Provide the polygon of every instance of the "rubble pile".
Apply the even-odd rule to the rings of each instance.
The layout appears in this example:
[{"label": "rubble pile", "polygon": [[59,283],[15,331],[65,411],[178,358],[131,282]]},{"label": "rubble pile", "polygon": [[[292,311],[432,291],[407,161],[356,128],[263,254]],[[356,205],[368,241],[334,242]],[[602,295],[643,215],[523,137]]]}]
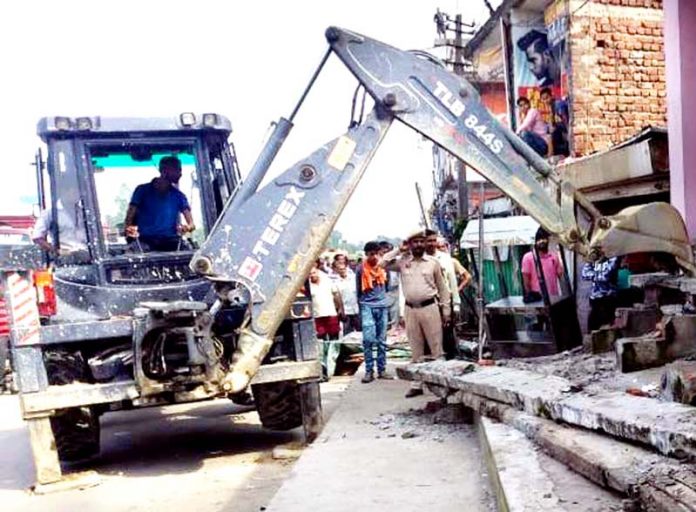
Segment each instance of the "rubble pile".
[{"label": "rubble pile", "polygon": [[473,435],[471,431],[461,429],[460,425],[473,423],[472,411],[460,403],[449,404],[442,400],[437,400],[428,403],[424,409],[411,409],[407,412],[391,414],[383,413],[368,423],[376,428],[375,438],[389,438],[400,437],[404,439],[412,439],[419,438],[419,441],[430,440],[443,443],[447,437],[455,435]]},{"label": "rubble pile", "polygon": [[550,356],[545,356],[534,358],[500,360],[497,365],[532,371],[546,375],[552,375],[567,379],[575,386],[583,388],[598,382],[610,381],[616,377],[617,369],[614,354],[590,354],[583,352],[582,346],[575,349]]}]

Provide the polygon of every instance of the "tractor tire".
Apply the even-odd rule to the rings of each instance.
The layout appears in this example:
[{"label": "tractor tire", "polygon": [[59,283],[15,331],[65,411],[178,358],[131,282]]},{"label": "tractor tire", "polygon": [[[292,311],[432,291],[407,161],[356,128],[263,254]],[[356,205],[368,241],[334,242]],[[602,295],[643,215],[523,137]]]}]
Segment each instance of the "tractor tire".
[{"label": "tractor tire", "polygon": [[[59,459],[65,462],[71,462],[86,459],[99,453],[100,433],[99,415],[95,407],[85,406],[58,410],[50,419],[52,429],[56,443]],[[65,385],[80,381],[89,383],[89,374],[87,366],[80,352],[56,351],[44,353],[44,361],[48,377],[49,385]]]},{"label": "tractor tire", "polygon": [[0,393],[7,392],[12,392],[12,371],[11,362],[9,354],[9,341],[6,339],[0,338]]},{"label": "tractor tire", "polygon": [[301,400],[298,383],[294,381],[281,381],[251,386],[257,411],[262,424],[265,428],[276,430],[289,430],[301,426],[303,422]]}]

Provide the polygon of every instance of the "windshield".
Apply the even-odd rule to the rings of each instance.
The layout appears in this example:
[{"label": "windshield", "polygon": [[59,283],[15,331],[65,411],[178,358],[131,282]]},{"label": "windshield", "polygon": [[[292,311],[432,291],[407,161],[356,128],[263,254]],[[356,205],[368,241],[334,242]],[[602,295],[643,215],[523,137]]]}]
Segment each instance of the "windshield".
[{"label": "windshield", "polygon": [[[173,212],[177,228],[186,224],[182,214],[183,204],[188,203],[196,230],[189,237],[198,245],[205,237],[201,208],[201,201],[196,160],[193,149],[190,145],[177,145],[135,144],[131,143],[113,146],[95,146],[90,149],[90,154],[102,229],[107,250],[113,255],[126,251],[145,252],[151,250],[164,250],[157,248],[150,248],[143,242],[144,237],[126,237],[125,222],[129,203],[138,201],[133,194],[139,185],[150,184],[156,178],[160,177],[159,166],[162,159],[166,157],[175,157],[181,164],[181,177],[175,186],[186,197],[185,201],[179,199]],[[145,215],[152,215],[152,210],[146,202],[157,196],[141,194],[140,217],[137,222],[155,224],[159,219],[143,219]],[[172,236],[176,237],[178,242],[165,250],[189,250],[195,247],[188,242],[186,238],[182,240],[172,226]]]}]

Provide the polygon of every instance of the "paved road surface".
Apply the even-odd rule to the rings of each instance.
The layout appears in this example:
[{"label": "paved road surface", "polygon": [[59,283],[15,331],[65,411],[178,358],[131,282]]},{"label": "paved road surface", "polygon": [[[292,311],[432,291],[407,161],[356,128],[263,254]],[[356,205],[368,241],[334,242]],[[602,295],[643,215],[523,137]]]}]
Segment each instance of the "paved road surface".
[{"label": "paved road surface", "polygon": [[[103,477],[102,485],[89,489],[68,491],[42,496],[30,495],[26,490],[35,481],[27,430],[21,419],[16,396],[0,395],[0,510],[17,512],[42,511],[60,512],[77,511],[124,512],[179,510],[184,504],[195,512],[230,510],[237,512],[257,511],[268,503],[289,473],[294,461],[273,459],[271,453],[275,446],[302,441],[301,428],[288,432],[273,432],[260,428],[256,412],[248,412],[226,400],[181,405],[107,414],[102,417],[102,455],[84,469],[96,469]],[[322,387],[325,415],[331,415],[351,377],[336,377]]]},{"label": "paved road surface", "polygon": [[304,453],[294,466],[291,474],[266,508],[267,512],[292,512],[303,511],[360,512],[385,511],[414,512],[491,511],[495,509],[475,427],[468,425],[451,425],[433,424],[434,416],[422,410],[426,402],[435,400],[433,394],[407,400],[402,397],[409,384],[403,381],[378,381],[362,385],[356,378],[347,390],[337,410],[321,435]]}]

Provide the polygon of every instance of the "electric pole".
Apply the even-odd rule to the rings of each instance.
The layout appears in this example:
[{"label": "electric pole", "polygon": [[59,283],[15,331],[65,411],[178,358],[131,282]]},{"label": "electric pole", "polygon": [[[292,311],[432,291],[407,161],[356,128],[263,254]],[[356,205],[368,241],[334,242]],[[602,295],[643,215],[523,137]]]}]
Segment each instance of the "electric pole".
[{"label": "electric pole", "polygon": [[[466,172],[466,167],[463,161],[456,159],[455,166],[457,171],[458,187],[458,192],[459,218],[465,221],[468,221],[469,212],[468,187]],[[461,14],[457,14],[455,18],[455,32],[454,71],[457,76],[464,76],[464,63],[463,40],[462,19]]]},{"label": "electric pole", "polygon": [[[445,58],[446,63],[450,66],[455,74],[462,77],[465,75],[464,34],[470,35],[474,33],[475,23],[463,23],[461,14],[458,14],[453,18],[437,9],[434,20],[439,38],[436,42],[436,46],[444,46],[449,49]],[[469,216],[468,188],[465,163],[449,154],[446,158],[447,170],[452,169],[457,174],[457,198],[458,210],[455,215],[462,220],[467,221]],[[454,38],[446,37],[454,32]],[[465,26],[468,30],[464,31]]]},{"label": "electric pole", "polygon": [[430,225],[423,202],[421,190],[418,182],[416,182],[415,185],[416,192],[421,212],[422,217],[422,221],[425,229],[429,229]]}]

